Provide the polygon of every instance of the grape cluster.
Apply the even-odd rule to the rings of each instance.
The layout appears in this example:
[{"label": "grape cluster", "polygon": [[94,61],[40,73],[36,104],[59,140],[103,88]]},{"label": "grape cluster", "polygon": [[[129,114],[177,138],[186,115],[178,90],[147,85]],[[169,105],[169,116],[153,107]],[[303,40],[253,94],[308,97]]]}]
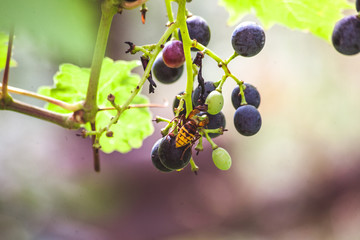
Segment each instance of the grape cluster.
[{"label": "grape cluster", "polygon": [[[157,57],[153,65],[153,69],[152,70],[155,77],[158,81],[165,84],[169,84],[174,82],[178,80],[181,76],[184,68],[182,64],[181,66],[175,68],[169,67],[165,62],[163,57],[163,53],[161,52]],[[165,58],[166,59],[170,57]]]},{"label": "grape cluster", "polygon": [[[189,36],[192,41],[192,45],[187,47],[197,52],[191,63],[186,60],[184,52],[184,45],[182,35],[186,32],[181,32],[179,28],[174,30],[162,47],[161,51],[157,56],[152,66],[152,72],[155,79],[162,83],[169,84],[178,80],[182,75],[185,63],[192,64],[193,71],[198,83],[190,96],[184,91],[180,92],[173,101],[174,119],[168,120],[157,116],[156,122],[168,122],[161,132],[163,137],[154,144],[151,153],[151,159],[155,167],[162,172],[169,172],[182,169],[190,163],[193,171],[197,171],[197,167],[192,158],[192,146],[198,142],[195,148],[196,152],[203,150],[202,142],[205,138],[212,146],[212,157],[214,164],[218,169],[227,170],[231,167],[231,157],[225,149],[216,145],[212,140],[225,132],[226,120],[222,110],[224,103],[224,97],[222,91],[222,87],[227,79],[233,79],[237,84],[231,95],[232,103],[235,109],[233,123],[237,131],[243,136],[252,136],[260,130],[262,121],[258,108],[260,104],[260,95],[256,87],[248,83],[239,80],[229,72],[227,64],[238,56],[249,57],[255,56],[263,49],[265,42],[265,34],[262,27],[253,22],[244,22],[238,25],[234,30],[231,37],[231,43],[235,53],[226,61],[216,59],[207,46],[210,41],[210,29],[206,21],[199,16],[194,15],[187,18],[186,22]],[[217,65],[226,72],[220,81],[205,81],[202,75],[202,60],[207,54],[217,60]],[[185,107],[192,106],[193,110],[189,111]],[[191,99],[191,103],[185,102]]]},{"label": "grape cluster", "polygon": [[245,136],[251,136],[255,134],[260,130],[262,122],[260,113],[257,109],[260,104],[260,95],[256,88],[250,84],[246,83],[241,87],[245,87],[244,91],[244,97],[247,103],[247,104],[243,105],[241,104],[242,100],[242,96],[241,95],[239,86],[235,87],[232,92],[231,100],[233,105],[236,110],[234,116],[234,123],[235,127],[239,133]]},{"label": "grape cluster", "polygon": [[[346,16],[338,21],[335,25],[333,30],[332,37],[332,43],[335,49],[340,53],[346,55],[354,55],[360,52],[360,13],[355,15]],[[360,0],[356,0],[356,11],[360,12]]]}]

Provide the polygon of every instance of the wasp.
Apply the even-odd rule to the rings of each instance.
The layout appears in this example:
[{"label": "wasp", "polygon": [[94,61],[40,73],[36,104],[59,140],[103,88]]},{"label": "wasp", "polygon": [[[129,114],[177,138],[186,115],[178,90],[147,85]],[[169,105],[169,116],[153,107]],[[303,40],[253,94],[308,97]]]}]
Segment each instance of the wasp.
[{"label": "wasp", "polygon": [[209,121],[208,117],[201,117],[197,115],[202,111],[206,110],[206,106],[198,106],[191,111],[187,118],[183,121],[184,123],[181,127],[177,135],[175,140],[176,148],[182,147],[193,143],[198,139],[200,138],[200,136],[197,131],[198,128],[206,126],[209,122]]}]

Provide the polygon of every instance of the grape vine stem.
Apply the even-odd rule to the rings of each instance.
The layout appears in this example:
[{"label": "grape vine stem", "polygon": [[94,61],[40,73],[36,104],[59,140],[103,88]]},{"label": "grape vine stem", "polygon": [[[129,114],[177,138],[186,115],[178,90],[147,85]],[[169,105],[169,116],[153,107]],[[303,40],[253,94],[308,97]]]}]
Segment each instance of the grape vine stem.
[{"label": "grape vine stem", "polygon": [[[33,92],[18,88],[10,86],[7,87],[8,91],[8,92],[17,94],[30,97],[48,102],[56,105],[66,110],[72,111],[76,111],[82,108],[82,103],[80,103],[70,104],[57,99],[52,98],[47,96],[41,95]],[[0,87],[2,87],[2,84],[0,84]]]},{"label": "grape vine stem", "polygon": [[[10,67],[10,62],[13,42],[14,34],[14,29],[12,28],[10,29],[8,48],[6,62],[4,73],[3,81],[1,85],[2,90],[0,95],[1,99],[0,110],[9,110],[17,112],[40,119],[48,121],[66,128],[72,129],[76,129],[80,128],[80,124],[74,119],[72,114],[61,114],[49,111],[45,109],[30,105],[14,99],[10,96],[8,92],[13,92],[14,88],[8,86],[9,73]],[[19,93],[21,90],[17,89]]]},{"label": "grape vine stem", "polygon": [[216,150],[214,149],[218,148],[218,145],[215,144],[208,134],[208,132],[206,131],[201,131],[202,134],[206,136],[205,137],[210,144],[212,148],[212,150]]},{"label": "grape vine stem", "polygon": [[8,84],[10,64],[12,49],[13,42],[14,36],[14,27],[11,27],[9,37],[7,53],[6,64],[3,77],[2,88],[2,94],[1,99],[4,103],[11,102],[12,100],[8,93]]},{"label": "grape vine stem", "polygon": [[101,5],[101,9],[102,13],[96,41],[94,53],[92,62],[89,82],[84,107],[85,112],[84,119],[85,122],[89,121],[92,122],[94,121],[96,114],[98,110],[97,103],[97,99],[98,85],[103,59],[105,55],[106,48],[113,16],[117,13],[117,8],[113,5],[111,0],[105,0]]},{"label": "grape vine stem", "polygon": [[228,77],[232,78],[240,87],[243,83],[243,82],[237,79],[230,71],[228,67],[229,62],[239,55],[235,53],[228,59],[224,61],[215,53],[211,50],[207,48],[203,45],[195,41],[194,42],[194,47],[195,47],[209,56],[215,60],[218,64],[218,66],[222,68],[225,74],[224,78],[224,82]]},{"label": "grape vine stem", "polygon": [[193,42],[190,38],[188,31],[186,20],[186,0],[179,0],[178,3],[178,10],[176,22],[180,25],[179,26],[182,38],[185,58],[186,63],[187,79],[186,89],[184,97],[185,101],[186,110],[187,110],[186,116],[188,116],[192,110],[192,101],[191,97],[193,88],[193,72],[192,63],[191,52],[192,42]]},{"label": "grape vine stem", "polygon": [[80,128],[80,124],[76,121],[73,118],[73,114],[61,114],[50,111],[49,111],[45,109],[30,105],[14,99],[10,104],[4,106],[0,109],[4,109],[13,111],[28,115],[33,117],[51,122],[68,129],[78,129]]},{"label": "grape vine stem", "polygon": [[[127,106],[127,109],[136,108],[164,108],[168,106],[168,102],[163,103],[165,104],[155,104],[151,103],[147,104],[131,104]],[[102,107],[104,108],[99,108],[98,111],[113,110],[118,110],[114,107]]]}]

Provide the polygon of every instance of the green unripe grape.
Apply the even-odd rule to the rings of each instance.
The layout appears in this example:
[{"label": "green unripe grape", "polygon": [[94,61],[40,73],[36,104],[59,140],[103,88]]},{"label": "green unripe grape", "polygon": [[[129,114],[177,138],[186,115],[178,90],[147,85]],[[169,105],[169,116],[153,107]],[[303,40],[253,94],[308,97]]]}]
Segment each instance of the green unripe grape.
[{"label": "green unripe grape", "polygon": [[215,165],[218,169],[222,170],[226,170],[230,169],[232,162],[231,157],[227,151],[223,148],[219,147],[212,151],[212,158]]},{"label": "green unripe grape", "polygon": [[204,103],[208,105],[208,109],[207,111],[208,113],[213,115],[217,114],[221,111],[223,107],[224,101],[223,94],[218,91],[214,90],[208,95]]}]

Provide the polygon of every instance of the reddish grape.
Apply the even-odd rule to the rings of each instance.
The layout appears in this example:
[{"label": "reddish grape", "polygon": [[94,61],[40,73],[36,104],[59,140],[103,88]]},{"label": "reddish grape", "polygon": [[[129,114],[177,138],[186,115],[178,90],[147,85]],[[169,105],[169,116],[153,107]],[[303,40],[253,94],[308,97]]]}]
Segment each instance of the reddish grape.
[{"label": "reddish grape", "polygon": [[163,50],[163,60],[166,66],[170,67],[171,68],[178,68],[182,66],[185,60],[184,52],[183,49],[183,45],[181,41],[175,40],[173,41],[171,41],[165,44],[165,46]]}]

